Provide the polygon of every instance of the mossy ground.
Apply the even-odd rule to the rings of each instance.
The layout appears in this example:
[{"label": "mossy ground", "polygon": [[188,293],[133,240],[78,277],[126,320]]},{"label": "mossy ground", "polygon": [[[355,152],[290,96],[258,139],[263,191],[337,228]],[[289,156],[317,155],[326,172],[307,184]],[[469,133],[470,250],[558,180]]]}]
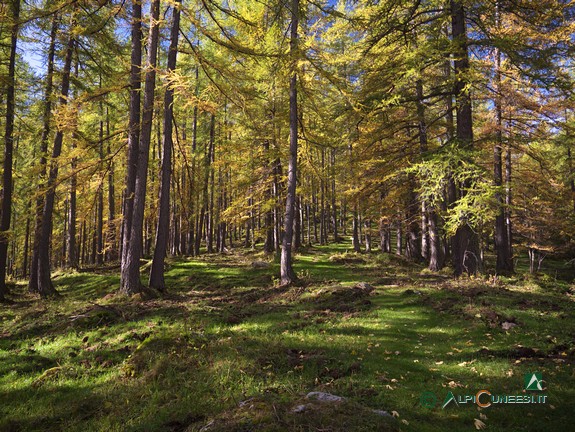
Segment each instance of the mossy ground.
[{"label": "mossy ground", "polygon": [[[303,282],[292,288],[276,287],[277,263],[267,268],[252,268],[252,261],[266,259],[262,254],[247,252],[172,260],[167,275],[168,294],[148,301],[114,295],[120,283],[115,273],[57,273],[54,280],[63,297],[45,302],[27,294],[23,283],[16,285],[10,297],[14,304],[0,305],[0,431],[196,431],[209,425],[205,430],[238,431],[396,430],[411,431],[475,431],[474,421],[479,418],[490,431],[572,430],[575,408],[575,290],[568,281],[557,279],[557,270],[539,276],[453,280],[448,273],[433,274],[394,255],[348,253],[344,244],[310,248],[296,257],[295,267]],[[473,404],[440,409],[447,392],[471,395],[484,388],[495,394],[523,394],[525,372],[542,372],[547,388],[548,404],[492,406],[481,411]],[[304,413],[292,413],[308,391],[324,391],[345,397],[347,401],[336,406],[311,405]],[[439,400],[434,409],[421,406],[420,397],[424,390],[434,392]],[[368,295],[351,289],[357,282],[368,282],[377,289]],[[393,422],[373,414],[374,408],[399,415]],[[500,325],[507,321],[518,325],[507,331]]]}]

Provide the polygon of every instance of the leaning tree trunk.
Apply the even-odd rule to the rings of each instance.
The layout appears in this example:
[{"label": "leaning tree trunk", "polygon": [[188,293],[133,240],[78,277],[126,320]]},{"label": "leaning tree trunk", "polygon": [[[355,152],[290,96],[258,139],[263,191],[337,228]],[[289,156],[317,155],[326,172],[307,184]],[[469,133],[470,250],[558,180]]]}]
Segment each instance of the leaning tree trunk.
[{"label": "leaning tree trunk", "polygon": [[173,141],[172,134],[174,91],[169,79],[174,72],[176,67],[180,14],[180,0],[176,0],[173,10],[173,18],[170,44],[167,63],[168,81],[168,85],[165,92],[164,103],[163,152],[162,156],[161,179],[161,183],[159,195],[159,212],[154,253],[149,282],[151,288],[154,288],[160,291],[165,291],[164,268],[164,262],[167,246],[169,229],[170,209],[170,202],[169,198],[171,177],[171,165]]},{"label": "leaning tree trunk", "polygon": [[[47,182],[47,188],[42,216],[42,222],[41,233],[38,245],[38,293],[43,297],[59,295],[51,282],[50,257],[50,248],[53,218],[53,212],[55,200],[55,192],[58,173],[58,162],[57,160],[61,153],[63,138],[63,129],[58,129],[55,136],[51,162]],[[61,106],[67,105],[69,92],[71,66],[75,43],[75,39],[71,37],[68,42],[62,78],[61,98],[59,102]]]},{"label": "leaning tree trunk", "polygon": [[143,288],[140,279],[139,265],[143,246],[142,232],[144,219],[147,177],[154,103],[157,53],[159,34],[159,22],[160,0],[154,0],[151,6],[150,33],[148,43],[148,56],[145,81],[143,112],[138,151],[138,156],[131,227],[129,232],[124,234],[130,237],[128,246],[125,250],[123,258],[125,262],[121,270],[121,292],[125,294],[135,294],[141,292]]},{"label": "leaning tree trunk", "polygon": [[6,284],[6,272],[7,256],[9,237],[8,233],[10,229],[11,216],[13,180],[12,173],[14,138],[15,98],[15,77],[16,55],[19,25],[20,0],[12,0],[11,5],[12,20],[10,52],[6,90],[6,106],[5,145],[3,169],[2,200],[0,222],[0,300],[3,300],[8,291]]},{"label": "leaning tree trunk", "polygon": [[282,243],[281,259],[280,263],[281,285],[287,285],[296,281],[296,276],[292,266],[292,249],[293,227],[295,208],[297,172],[298,130],[297,80],[297,59],[296,55],[298,47],[299,0],[292,0],[291,5],[292,20],[291,21],[290,50],[292,74],[290,80],[290,92],[289,96],[290,116],[290,140],[288,172],[288,179],[285,216],[284,221],[284,235]]},{"label": "leaning tree trunk", "polygon": [[[471,149],[473,145],[473,129],[471,99],[469,91],[466,87],[465,80],[469,72],[469,58],[464,7],[460,0],[451,0],[452,28],[452,35],[456,50],[454,63],[456,80],[454,92],[457,103],[456,110],[457,123],[456,128],[456,137],[461,147]],[[462,225],[457,229],[453,241],[454,246],[453,255],[454,272],[457,277],[465,271],[470,275],[478,272],[481,264],[480,260],[478,236],[467,221],[463,221]],[[461,195],[465,194],[467,189],[471,186],[470,181],[466,180],[462,185]]]}]

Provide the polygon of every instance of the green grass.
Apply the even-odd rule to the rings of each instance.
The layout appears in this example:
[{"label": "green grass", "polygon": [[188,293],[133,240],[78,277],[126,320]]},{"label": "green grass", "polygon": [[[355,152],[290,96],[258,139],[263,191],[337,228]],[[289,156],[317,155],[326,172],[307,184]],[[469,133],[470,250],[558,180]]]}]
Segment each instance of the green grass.
[{"label": "green grass", "polygon": [[[474,420],[481,417],[490,431],[571,430],[575,405],[575,303],[571,283],[557,279],[554,271],[539,276],[453,280],[447,273],[433,274],[394,255],[354,254],[347,243],[313,248],[296,257],[295,268],[303,282],[289,289],[274,286],[279,269],[274,262],[268,269],[253,269],[250,262],[265,259],[262,254],[242,252],[171,261],[167,275],[168,295],[148,301],[114,295],[120,280],[112,273],[57,273],[54,280],[63,298],[44,302],[25,293],[25,284],[17,285],[11,297],[15,304],[0,306],[0,431],[197,431],[209,424],[209,431],[293,431],[395,430],[412,431],[475,430]],[[448,391],[463,395],[487,388],[494,394],[522,394],[524,373],[540,371],[548,385],[546,405],[500,405],[481,410],[471,404],[443,409],[420,406],[421,392],[434,391],[441,405]],[[303,399],[308,391],[324,391],[347,398],[344,403],[327,405]],[[365,281],[377,288],[368,296],[350,287]],[[373,410],[395,411],[400,416],[394,420],[376,415]],[[518,326],[504,332],[501,322],[514,321]],[[292,412],[297,405],[307,406],[301,414]]]}]

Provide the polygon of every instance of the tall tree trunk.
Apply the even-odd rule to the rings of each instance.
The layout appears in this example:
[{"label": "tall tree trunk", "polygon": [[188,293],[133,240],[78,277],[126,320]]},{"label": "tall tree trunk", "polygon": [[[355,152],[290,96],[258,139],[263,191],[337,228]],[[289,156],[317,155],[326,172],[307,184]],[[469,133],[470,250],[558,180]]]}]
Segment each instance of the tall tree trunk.
[{"label": "tall tree trunk", "polygon": [[[471,149],[473,146],[473,129],[471,99],[469,91],[466,87],[466,81],[469,70],[469,58],[464,7],[460,0],[451,0],[452,35],[456,50],[454,64],[456,78],[454,92],[457,103],[456,110],[457,123],[456,128],[456,136],[459,147]],[[453,251],[453,262],[455,275],[459,277],[464,271],[470,274],[476,274],[481,267],[479,248],[478,235],[464,219],[461,226],[456,231],[453,242],[457,246]],[[461,194],[465,194],[465,190],[471,186],[468,181],[463,181]]]},{"label": "tall tree trunk", "polygon": [[[38,244],[38,286],[37,284],[38,293],[43,297],[58,295],[58,294],[51,281],[50,261],[50,246],[51,240],[56,183],[58,174],[58,157],[60,156],[63,142],[63,129],[58,129],[55,136],[51,162],[47,182],[47,187],[42,216],[42,224],[41,233]],[[62,79],[61,96],[59,102],[61,107],[67,105],[69,92],[71,67],[75,43],[75,39],[71,36],[67,46]]]},{"label": "tall tree trunk", "polygon": [[[156,235],[154,253],[149,282],[151,288],[157,289],[160,291],[165,291],[164,269],[164,261],[166,253],[169,229],[169,220],[170,202],[169,198],[172,166],[171,165],[173,141],[172,134],[174,90],[168,79],[168,85],[165,92],[164,103],[163,152],[162,156],[161,179],[161,183],[159,197],[159,214]],[[167,64],[168,78],[173,74],[176,68],[180,13],[180,0],[176,0],[173,10],[172,24]]]},{"label": "tall tree trunk", "polygon": [[137,174],[135,184],[131,226],[129,236],[129,243],[125,253],[125,262],[121,270],[121,292],[128,294],[140,293],[143,289],[140,279],[139,265],[142,254],[142,231],[143,227],[147,180],[148,166],[154,103],[157,52],[159,35],[159,22],[160,0],[153,0],[151,7],[150,31],[148,43],[148,58],[146,68],[143,113],[138,151]]},{"label": "tall tree trunk", "polygon": [[357,203],[354,208],[352,224],[353,224],[352,229],[352,245],[355,252],[359,252],[361,251],[360,247],[359,228],[359,217],[357,207]]},{"label": "tall tree trunk", "polygon": [[29,292],[34,293],[38,293],[38,266],[39,242],[41,234],[42,222],[42,215],[44,204],[43,190],[46,173],[48,142],[50,131],[52,104],[55,47],[59,21],[58,15],[54,15],[50,35],[50,41],[47,59],[47,65],[46,84],[44,92],[43,119],[43,124],[42,133],[40,141],[40,160],[39,187],[38,196],[36,200],[34,235],[32,249],[32,256],[30,264],[30,275],[28,287]]},{"label": "tall tree trunk", "polygon": [[10,4],[12,18],[10,52],[7,81],[6,86],[6,106],[5,135],[4,139],[5,145],[4,154],[2,188],[2,201],[0,221],[0,300],[3,300],[8,291],[6,284],[6,269],[11,217],[13,181],[12,172],[14,137],[15,101],[15,77],[16,55],[19,28],[20,0],[12,0]]},{"label": "tall tree trunk", "polygon": [[[116,218],[115,209],[116,207],[115,202],[115,192],[114,169],[114,163],[111,159],[109,162],[108,179],[108,211],[107,234],[107,250],[106,257],[107,261],[115,261],[117,258],[116,231],[115,216]],[[106,109],[106,136],[110,137],[110,127],[108,106]],[[112,154],[110,144],[108,140],[107,154],[110,158]]]},{"label": "tall tree trunk", "polygon": [[[66,237],[64,243],[68,252],[67,257],[66,265],[71,268],[74,269],[78,268],[78,262],[76,238],[77,210],[77,176],[76,172],[77,166],[77,159],[75,155],[72,157],[71,164],[72,174],[70,178],[70,190],[68,200],[68,214]],[[78,139],[77,126],[78,120],[77,115],[74,120],[75,122],[71,145],[72,152],[76,147],[76,143]],[[78,77],[78,65],[76,62],[74,75],[77,80]],[[73,95],[73,97],[77,97],[77,92],[75,88]],[[63,253],[63,257],[65,258],[67,254]]]},{"label": "tall tree trunk", "polygon": [[[509,247],[510,245],[507,237],[508,233],[506,228],[505,217],[504,196],[502,188],[503,186],[503,164],[502,160],[503,148],[503,117],[501,75],[501,53],[497,49],[496,56],[495,86],[497,94],[495,96],[496,128],[496,140],[494,148],[494,183],[496,190],[495,194],[498,210],[495,221],[495,249],[497,257],[496,262],[496,271],[498,274],[505,273],[509,273],[513,271],[513,261]],[[499,24],[499,4],[497,4],[496,17],[497,24]]]},{"label": "tall tree trunk", "polygon": [[127,262],[127,254],[129,250],[133,213],[134,197],[139,158],[141,95],[140,97],[141,83],[142,49],[142,6],[140,0],[132,0],[131,45],[130,93],[130,100],[128,132],[128,148],[126,185],[124,193],[122,227],[121,232],[121,262],[122,272]]},{"label": "tall tree trunk", "polygon": [[[103,264],[104,256],[103,218],[104,202],[104,182],[102,178],[97,194],[98,207],[97,208],[97,221],[96,225],[97,241],[97,248],[96,263],[100,265]],[[100,168],[103,169],[104,161],[104,150],[103,146],[104,138],[104,113],[103,104],[100,100],[100,110],[99,133],[100,140],[99,145],[99,150]]]},{"label": "tall tree trunk", "polygon": [[512,164],[511,151],[511,147],[508,143],[506,154],[506,160],[505,191],[506,189],[505,202],[506,206],[505,214],[507,234],[507,239],[509,244],[508,248],[510,256],[513,257],[513,235],[511,214],[512,198],[512,191],[511,187],[512,177]]},{"label": "tall tree trunk", "polygon": [[286,207],[284,223],[284,234],[282,246],[280,266],[281,282],[282,285],[287,285],[296,281],[296,275],[292,266],[292,251],[293,223],[295,208],[297,173],[298,129],[297,75],[297,61],[299,10],[299,0],[291,0],[291,25],[290,44],[291,70],[289,101],[290,111],[290,140],[287,193],[286,200]]}]

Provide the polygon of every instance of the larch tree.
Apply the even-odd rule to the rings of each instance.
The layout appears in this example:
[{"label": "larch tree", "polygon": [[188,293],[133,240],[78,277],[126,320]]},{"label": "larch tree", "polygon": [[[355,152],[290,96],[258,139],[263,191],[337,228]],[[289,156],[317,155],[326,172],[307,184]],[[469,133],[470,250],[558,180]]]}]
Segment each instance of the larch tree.
[{"label": "larch tree", "polygon": [[172,126],[174,118],[173,114],[174,94],[173,81],[176,68],[180,15],[181,2],[177,0],[172,9],[172,23],[167,63],[166,86],[164,100],[163,146],[161,168],[161,180],[159,196],[159,213],[156,233],[155,246],[149,282],[150,287],[161,291],[165,291],[164,270],[164,262],[167,250],[170,225],[170,190],[172,167],[173,130]]},{"label": "larch tree", "polygon": [[159,35],[160,17],[160,0],[153,0],[151,5],[149,38],[148,43],[148,55],[145,70],[144,100],[142,110],[142,116],[138,148],[138,155],[133,207],[131,217],[132,221],[129,233],[123,233],[129,236],[129,243],[123,257],[124,261],[121,271],[121,292],[128,294],[142,293],[143,287],[140,280],[140,260],[143,249],[142,231],[144,223],[144,216],[148,171],[149,152],[151,140],[152,124],[154,108],[156,69]]},{"label": "larch tree", "polygon": [[6,104],[3,169],[1,197],[2,201],[0,212],[0,301],[4,299],[8,291],[6,284],[6,273],[7,255],[10,238],[10,229],[12,214],[13,169],[14,137],[15,101],[16,75],[16,62],[17,46],[20,23],[20,0],[13,0],[9,2],[11,23],[10,24],[10,53],[8,63],[8,74],[5,86]]},{"label": "larch tree", "polygon": [[292,250],[297,178],[298,128],[297,72],[298,50],[299,0],[291,0],[290,58],[291,71],[290,84],[289,105],[290,109],[289,116],[289,127],[290,133],[286,207],[284,221],[284,235],[282,243],[280,269],[281,285],[288,285],[296,281],[297,278],[292,266]]}]

